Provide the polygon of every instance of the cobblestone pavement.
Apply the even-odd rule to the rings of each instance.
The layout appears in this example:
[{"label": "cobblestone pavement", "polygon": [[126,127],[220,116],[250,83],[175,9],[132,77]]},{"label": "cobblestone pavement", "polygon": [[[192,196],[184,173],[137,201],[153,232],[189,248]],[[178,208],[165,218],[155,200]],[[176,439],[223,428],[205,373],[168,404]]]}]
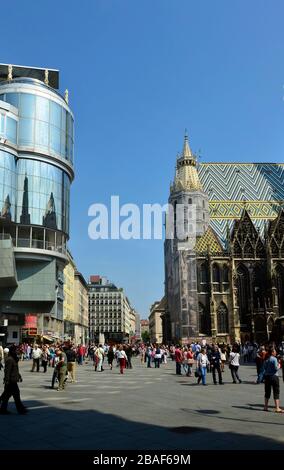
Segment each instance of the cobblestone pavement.
[{"label": "cobblestone pavement", "polygon": [[[189,449],[284,449],[284,415],[273,413],[272,400],[269,413],[262,412],[263,404],[264,386],[254,384],[256,376],[254,365],[241,366],[240,373],[243,383],[239,385],[232,384],[228,367],[225,373],[223,386],[213,384],[211,374],[207,378],[207,386],[197,385],[195,377],[175,376],[175,363],[170,362],[159,369],[148,369],[135,358],[133,370],[125,370],[125,375],[120,375],[117,367],[111,372],[106,365],[105,372],[94,372],[91,362],[77,367],[78,382],[74,384],[68,384],[66,390],[60,392],[50,389],[51,376],[53,369],[49,368],[46,374],[30,372],[31,363],[27,361],[19,363],[24,382],[20,385],[22,399],[29,409],[28,415],[17,415],[12,399],[8,408],[14,414],[7,416],[0,416],[0,449]],[[281,401],[284,406],[284,385],[281,378]],[[0,371],[0,383],[2,383],[3,371]]]}]

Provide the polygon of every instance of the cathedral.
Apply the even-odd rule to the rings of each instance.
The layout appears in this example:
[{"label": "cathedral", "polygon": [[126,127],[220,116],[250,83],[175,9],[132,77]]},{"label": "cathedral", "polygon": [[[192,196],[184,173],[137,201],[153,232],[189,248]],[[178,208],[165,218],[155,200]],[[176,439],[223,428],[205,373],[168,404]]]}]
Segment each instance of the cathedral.
[{"label": "cathedral", "polygon": [[162,316],[164,341],[169,342],[197,340],[205,339],[218,342],[283,340],[284,329],[284,165],[273,163],[208,163],[198,164],[196,157],[192,152],[186,134],[182,154],[177,157],[175,178],[170,190],[169,203],[174,208],[179,204],[195,207],[196,215],[195,240],[193,245],[188,247],[175,235],[165,240],[164,252],[165,260],[165,283],[166,309]]}]

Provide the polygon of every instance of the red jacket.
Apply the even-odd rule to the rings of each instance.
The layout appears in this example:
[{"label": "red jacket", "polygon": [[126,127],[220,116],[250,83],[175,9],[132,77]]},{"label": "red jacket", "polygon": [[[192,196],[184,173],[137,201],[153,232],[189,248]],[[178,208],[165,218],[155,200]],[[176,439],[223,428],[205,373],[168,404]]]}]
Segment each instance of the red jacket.
[{"label": "red jacket", "polygon": [[180,349],[179,348],[175,350],[175,360],[177,363],[181,363],[182,361],[182,353]]}]

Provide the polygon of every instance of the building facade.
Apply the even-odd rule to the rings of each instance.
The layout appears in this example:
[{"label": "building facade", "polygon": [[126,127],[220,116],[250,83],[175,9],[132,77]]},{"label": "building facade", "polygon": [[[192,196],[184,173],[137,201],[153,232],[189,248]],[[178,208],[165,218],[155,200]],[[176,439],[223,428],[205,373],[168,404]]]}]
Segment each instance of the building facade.
[{"label": "building facade", "polygon": [[74,335],[74,340],[76,344],[80,344],[87,345],[89,341],[89,323],[88,300],[88,286],[86,280],[80,272],[76,271],[74,278],[74,288],[75,292],[74,297],[75,328]]},{"label": "building facade", "polygon": [[110,342],[128,342],[133,328],[135,324],[135,315],[133,310],[122,288],[117,288],[114,284],[107,281],[107,279],[100,276],[91,276],[88,286],[89,296],[89,318],[90,332],[89,334],[91,342],[98,342],[100,335],[104,335],[105,341]]},{"label": "building facade", "polygon": [[135,313],[135,335],[137,340],[141,339],[141,329],[140,320],[140,316],[136,311]]},{"label": "building facade", "polygon": [[75,278],[76,266],[72,256],[68,250],[67,254],[68,258],[68,264],[65,266],[63,274],[64,274],[64,297],[63,310],[64,332],[64,337],[73,340],[75,336],[75,282]]},{"label": "building facade", "polygon": [[[209,337],[217,341],[252,340],[261,341],[280,338],[283,331],[284,304],[283,300],[284,272],[284,215],[283,211],[284,191],[284,168],[283,164],[263,163],[242,164],[238,163],[213,163],[197,165],[196,157],[192,154],[186,135],[182,155],[178,158],[175,179],[170,192],[169,202],[173,205],[177,202],[185,203],[186,213],[190,212],[191,205],[195,205],[196,213],[196,238],[194,244],[188,247],[176,236],[165,241],[165,286],[167,306],[163,316],[164,340],[175,341]],[[190,239],[188,233],[184,239]]]},{"label": "building facade", "polygon": [[165,307],[166,301],[164,296],[161,301],[157,301],[151,306],[149,318],[149,326],[150,342],[155,343],[159,343],[160,345],[163,341],[162,317],[165,313]]},{"label": "building facade", "polygon": [[52,331],[56,337],[63,337],[63,270],[68,261],[66,249],[66,244],[69,237],[69,200],[70,188],[73,178],[74,118],[68,103],[68,93],[63,98],[59,92],[59,72],[55,70],[15,66],[0,64],[0,316],[0,320],[7,318],[10,325],[25,325],[25,315],[34,314],[38,317],[38,329],[40,334],[48,334]]}]

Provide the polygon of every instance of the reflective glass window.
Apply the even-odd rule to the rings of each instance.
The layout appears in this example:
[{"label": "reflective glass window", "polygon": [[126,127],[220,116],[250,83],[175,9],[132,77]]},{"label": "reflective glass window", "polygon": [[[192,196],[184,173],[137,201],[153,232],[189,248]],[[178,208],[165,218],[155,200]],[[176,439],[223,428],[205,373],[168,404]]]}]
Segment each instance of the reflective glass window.
[{"label": "reflective glass window", "polygon": [[59,128],[61,127],[61,106],[56,103],[52,101],[50,101],[50,124]]},{"label": "reflective glass window", "polygon": [[52,126],[50,126],[50,149],[54,151],[55,152],[60,154],[61,146],[61,133],[59,128]]},{"label": "reflective glass window", "polygon": [[47,122],[39,121],[37,120],[35,124],[35,144],[45,148],[46,149],[48,149],[49,141],[49,131],[48,124]]},{"label": "reflective glass window", "polygon": [[15,212],[16,190],[16,164],[14,156],[6,152],[0,151],[0,216],[9,220],[15,221]]},{"label": "reflective glass window", "polygon": [[25,159],[20,159],[18,163],[18,180],[17,203],[17,221],[24,220],[28,223],[43,225],[49,228],[62,230],[68,232],[69,226],[69,201],[70,181],[68,176],[63,171],[48,163]]},{"label": "reflective glass window", "polygon": [[8,140],[15,144],[17,143],[17,121],[7,116],[6,121],[6,135]]},{"label": "reflective glass window", "polygon": [[49,122],[49,100],[40,96],[37,96],[36,99],[36,117],[37,119],[42,121]]},{"label": "reflective glass window", "polygon": [[7,102],[12,105],[16,107],[17,109],[19,106],[19,94],[17,93],[7,93],[6,96],[6,102]]},{"label": "reflective glass window", "polygon": [[67,113],[67,134],[73,138],[73,119],[70,113]]},{"label": "reflective glass window", "polygon": [[34,120],[32,119],[26,119],[22,118],[19,122],[19,136],[18,141],[19,145],[33,145],[34,141]]},{"label": "reflective glass window", "polygon": [[5,135],[5,116],[4,114],[0,114],[0,133],[1,135]]},{"label": "reflective glass window", "polygon": [[36,105],[35,107],[36,101],[36,96],[31,94],[25,93],[21,93],[20,96],[20,116],[28,118],[33,118],[35,117],[35,113]]}]

